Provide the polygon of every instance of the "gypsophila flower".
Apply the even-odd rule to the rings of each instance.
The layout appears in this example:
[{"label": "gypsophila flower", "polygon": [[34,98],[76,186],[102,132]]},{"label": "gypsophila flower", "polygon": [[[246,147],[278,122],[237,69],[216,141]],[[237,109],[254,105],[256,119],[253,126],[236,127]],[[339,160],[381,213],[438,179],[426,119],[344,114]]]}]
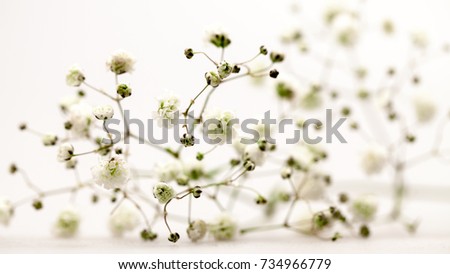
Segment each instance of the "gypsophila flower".
[{"label": "gypsophila flower", "polygon": [[213,27],[206,30],[206,35],[205,37],[206,41],[210,43],[219,48],[225,48],[231,44],[231,41],[228,35],[222,28],[218,27]]},{"label": "gypsophila flower", "polygon": [[0,224],[5,226],[9,224],[11,218],[13,213],[13,209],[12,205],[10,201],[4,198],[0,198]]},{"label": "gypsophila flower", "polygon": [[74,146],[68,143],[64,143],[59,146],[58,151],[57,157],[58,161],[63,162],[68,161],[73,157],[74,153]]},{"label": "gypsophila flower", "polygon": [[220,77],[216,72],[211,71],[206,73],[205,72],[205,76],[206,82],[207,84],[213,87],[218,87],[221,82],[221,78]]},{"label": "gypsophila flower", "polygon": [[357,23],[358,23],[354,16],[347,14],[342,14],[335,19],[333,23],[333,30],[335,38],[338,43],[343,46],[351,46],[355,45],[359,37],[359,32]]},{"label": "gypsophila flower", "polygon": [[132,95],[132,90],[128,85],[124,84],[119,84],[117,87],[116,91],[118,95],[122,98],[126,98]]},{"label": "gypsophila flower", "polygon": [[368,174],[373,174],[381,172],[385,165],[387,158],[387,152],[385,148],[381,146],[376,144],[372,144],[365,148],[365,149],[362,154],[361,161],[361,165],[364,171]]},{"label": "gypsophila flower", "polygon": [[275,89],[280,99],[290,100],[294,98],[296,96],[300,89],[297,82],[293,77],[287,76],[286,75],[281,78],[283,79],[278,80],[275,85]]},{"label": "gypsophila flower", "polygon": [[179,117],[175,116],[178,114],[179,110],[180,101],[178,97],[173,94],[174,93],[169,92],[163,96],[158,99],[158,108],[155,114],[155,118],[156,118],[160,127],[165,126],[163,127],[172,128],[173,126],[173,120]]},{"label": "gypsophila flower", "polygon": [[302,36],[302,34],[298,27],[296,26],[291,26],[282,33],[281,37],[281,41],[284,43],[290,43],[301,40]]},{"label": "gypsophila flower", "polygon": [[64,97],[60,100],[59,105],[62,111],[66,113],[66,112],[70,111],[69,110],[72,106],[77,104],[80,103],[81,99],[81,97],[77,95],[69,95]]},{"label": "gypsophila flower", "polygon": [[300,102],[300,106],[305,109],[310,110],[315,109],[321,106],[322,104],[322,100],[321,93],[314,90],[312,90],[310,91],[302,96],[301,95]]},{"label": "gypsophila flower", "polygon": [[213,142],[216,144],[224,144],[227,140],[231,141],[233,137],[234,129],[232,120],[235,119],[234,114],[228,111],[223,111],[218,109],[214,109],[216,110],[209,111],[205,114],[204,118],[203,129],[203,134],[209,138]]},{"label": "gypsophila flower", "polygon": [[123,233],[133,231],[140,223],[140,217],[139,212],[135,207],[124,201],[111,215],[108,222],[109,228],[113,235],[119,237],[123,236]]},{"label": "gypsophila flower", "polygon": [[133,72],[135,62],[134,58],[124,51],[117,51],[111,56],[107,62],[107,65],[110,70],[114,73],[118,75],[129,72]]},{"label": "gypsophila flower", "polygon": [[78,160],[75,158],[71,158],[71,159],[65,162],[67,170],[68,169],[73,169],[77,166]]},{"label": "gypsophila flower", "polygon": [[223,61],[218,65],[217,69],[218,73],[219,76],[222,80],[226,78],[232,73],[233,69],[233,65],[232,65],[225,61]]},{"label": "gypsophila flower", "polygon": [[155,185],[153,189],[153,194],[156,199],[162,204],[164,204],[166,203],[170,200],[175,197],[175,190],[169,185],[165,183],[160,183],[156,185]]},{"label": "gypsophila flower", "polygon": [[126,184],[130,178],[130,170],[126,161],[116,157],[108,159],[100,159],[97,165],[91,168],[91,170],[94,181],[97,185],[101,186],[108,190],[120,188]]},{"label": "gypsophila flower", "polygon": [[305,174],[306,178],[300,176],[295,178],[294,181],[298,183],[299,195],[302,199],[309,200],[317,200],[323,198],[326,189],[326,185],[325,176],[320,172],[314,170],[310,170],[309,174]]},{"label": "gypsophila flower", "polygon": [[424,123],[428,122],[433,119],[436,113],[436,105],[434,101],[432,100],[431,95],[424,92],[420,92],[413,97],[413,104],[417,119],[420,123]]},{"label": "gypsophila flower", "polygon": [[356,218],[360,220],[365,222],[369,221],[373,219],[377,211],[377,204],[373,196],[369,195],[362,195],[353,201],[352,206],[352,212]]},{"label": "gypsophila flower", "polygon": [[52,146],[56,145],[57,141],[58,141],[58,137],[55,135],[51,134],[47,134],[42,137],[42,139],[44,146]]},{"label": "gypsophila flower", "polygon": [[189,225],[186,232],[190,240],[194,242],[198,241],[204,238],[208,230],[208,227],[206,223],[202,220],[193,220]]},{"label": "gypsophila flower", "polygon": [[328,4],[325,9],[323,17],[326,24],[331,25],[338,16],[343,13],[346,12],[346,7],[341,4],[343,3],[336,1],[328,3]]},{"label": "gypsophila flower", "polygon": [[66,81],[67,85],[75,87],[81,86],[80,85],[84,82],[85,78],[85,77],[81,70],[76,66],[75,65],[71,68],[70,68],[68,73],[66,76]]},{"label": "gypsophila flower", "polygon": [[112,118],[114,114],[114,109],[109,105],[100,105],[102,106],[98,106],[93,109],[93,115],[99,120],[107,120]]},{"label": "gypsophila flower", "polygon": [[191,180],[198,180],[202,178],[205,174],[203,163],[198,161],[188,161],[183,164],[183,173]]},{"label": "gypsophila flower", "polygon": [[231,240],[234,238],[237,231],[237,225],[233,219],[227,214],[222,213],[224,214],[219,215],[214,222],[210,223],[208,227],[209,228],[209,232],[216,240],[221,241],[226,241]]},{"label": "gypsophila flower", "polygon": [[414,46],[415,46],[420,49],[424,49],[427,47],[428,43],[428,37],[426,33],[426,32],[418,30],[419,31],[413,31],[415,32],[411,33],[411,40]]},{"label": "gypsophila flower", "polygon": [[80,217],[78,213],[75,209],[71,208],[68,208],[60,212],[54,225],[54,230],[55,234],[59,237],[68,238],[75,236],[78,231],[80,222]]},{"label": "gypsophila flower", "polygon": [[168,162],[165,164],[158,164],[155,168],[155,170],[156,176],[159,181],[167,183],[167,182],[176,181],[180,176],[183,171],[183,166],[179,160],[175,160],[173,161]]},{"label": "gypsophila flower", "polygon": [[92,123],[94,117],[92,113],[92,107],[84,102],[80,102],[80,103],[72,105],[69,109],[68,114],[68,121],[71,125],[70,130],[73,133],[74,137],[88,137],[90,133],[90,130]]}]

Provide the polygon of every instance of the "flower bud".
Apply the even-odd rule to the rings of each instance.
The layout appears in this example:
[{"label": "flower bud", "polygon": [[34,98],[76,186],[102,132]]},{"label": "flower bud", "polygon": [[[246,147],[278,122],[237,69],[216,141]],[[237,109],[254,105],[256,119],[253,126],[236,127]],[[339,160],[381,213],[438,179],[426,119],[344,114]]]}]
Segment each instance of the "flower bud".
[{"label": "flower bud", "polygon": [[74,147],[70,144],[66,143],[59,146],[57,157],[58,161],[63,162],[68,161],[73,157],[74,153]]},{"label": "flower bud", "polygon": [[227,78],[232,72],[233,70],[233,66],[228,63],[229,62],[223,61],[217,66],[218,73],[220,78],[223,79]]},{"label": "flower bud", "polygon": [[117,91],[116,89],[117,94],[123,98],[124,98],[128,97],[132,95],[132,90],[128,85],[124,84],[119,84],[117,87]]},{"label": "flower bud", "polygon": [[177,233],[171,233],[168,238],[169,241],[175,243],[180,239],[180,235]]},{"label": "flower bud", "polygon": [[171,200],[171,199],[175,197],[175,190],[169,185],[165,183],[160,183],[156,185],[155,185],[153,189],[153,194],[156,199],[162,204],[164,204]]},{"label": "flower bud", "polygon": [[207,84],[212,86],[213,87],[218,87],[221,82],[221,80],[220,76],[216,73],[211,71],[212,72],[209,72],[205,73],[205,77]]}]

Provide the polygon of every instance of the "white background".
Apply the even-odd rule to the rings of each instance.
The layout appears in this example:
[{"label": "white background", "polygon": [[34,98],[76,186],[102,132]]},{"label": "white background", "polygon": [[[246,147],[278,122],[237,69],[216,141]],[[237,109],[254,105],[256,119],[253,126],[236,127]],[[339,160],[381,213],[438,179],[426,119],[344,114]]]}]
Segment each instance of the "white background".
[{"label": "white background", "polygon": [[[293,1],[56,1],[10,1],[0,0],[0,78],[2,98],[0,104],[2,123],[0,168],[0,195],[16,200],[31,195],[19,177],[11,177],[6,171],[10,162],[15,162],[25,169],[37,184],[47,189],[74,184],[73,176],[55,161],[55,150],[42,147],[40,140],[28,134],[17,131],[18,122],[27,121],[31,127],[46,132],[61,133],[63,122],[57,104],[64,95],[74,91],[65,85],[65,72],[75,62],[83,68],[89,82],[106,89],[113,89],[113,75],[106,70],[105,61],[114,50],[124,49],[132,53],[137,59],[135,72],[123,79],[133,86],[134,94],[124,105],[132,111],[132,116],[150,118],[156,106],[155,99],[163,90],[172,90],[182,96],[184,104],[204,85],[203,72],[212,68],[208,62],[200,57],[187,61],[183,55],[184,48],[204,49],[217,58],[220,53],[203,41],[204,29],[210,25],[221,25],[230,32],[233,42],[226,54],[227,59],[239,61],[247,59],[255,54],[261,44],[292,53],[293,57],[288,63],[297,66],[294,51],[279,44],[280,34],[294,22],[313,29],[318,27],[323,1],[299,1],[305,19],[293,16],[289,11]],[[422,218],[422,231],[413,239],[398,227],[380,228],[378,236],[368,242],[344,241],[333,246],[294,235],[256,235],[238,243],[211,246],[207,243],[196,247],[199,251],[224,250],[232,252],[236,247],[243,251],[304,252],[345,251],[400,252],[448,252],[450,242],[448,169],[434,160],[419,166],[407,176],[408,183],[415,186],[411,193],[416,202],[410,205],[410,214]],[[79,205],[84,215],[79,241],[46,241],[51,238],[50,226],[60,207],[68,201],[66,196],[49,200],[45,205],[46,211],[35,213],[29,205],[19,209],[9,228],[0,227],[0,250],[4,252],[13,251],[73,251],[132,252],[146,247],[132,234],[130,240],[108,241],[109,237],[106,222],[111,206],[106,200],[92,210],[87,196],[79,196]],[[417,1],[369,1],[366,12],[367,20],[377,28],[383,18],[392,18],[401,33],[397,47],[385,48],[376,35],[367,39],[361,59],[376,68],[393,62],[400,67],[405,63],[405,40],[414,29],[423,29],[429,33],[432,48],[436,49],[450,38],[449,24],[450,1],[441,0]],[[233,110],[238,117],[261,117],[265,110],[275,110],[273,84],[268,79],[263,86],[256,86],[244,79],[226,86],[214,95],[210,104]],[[356,167],[358,150],[362,144],[358,138],[350,137],[348,145],[337,144],[330,147],[338,155],[345,155],[345,160],[339,157],[331,158],[327,168],[333,171],[336,181],[343,183],[336,188],[343,188],[352,182],[359,181],[355,188],[363,192],[380,191],[388,197],[388,174],[366,179]],[[438,102],[439,118],[448,111],[450,85],[448,81],[449,57],[441,57],[421,72],[424,78],[421,88],[433,93]],[[136,153],[133,164],[141,168],[151,169],[155,162],[167,159],[152,150],[145,148]],[[423,137],[412,154],[417,154],[427,148],[435,127],[431,125],[417,130]],[[168,246],[161,238],[156,245],[160,250],[181,251],[192,247],[183,242],[178,250]],[[93,104],[105,103],[105,99],[95,94],[89,94],[88,100]],[[84,180],[90,177],[88,161],[82,173]],[[308,64],[299,64],[304,73],[308,74]],[[285,245],[293,236],[299,243]],[[213,159],[220,159],[222,152],[217,152]],[[199,207],[197,213],[209,215]],[[153,182],[147,182],[149,191]],[[283,74],[283,66],[278,69]]]}]

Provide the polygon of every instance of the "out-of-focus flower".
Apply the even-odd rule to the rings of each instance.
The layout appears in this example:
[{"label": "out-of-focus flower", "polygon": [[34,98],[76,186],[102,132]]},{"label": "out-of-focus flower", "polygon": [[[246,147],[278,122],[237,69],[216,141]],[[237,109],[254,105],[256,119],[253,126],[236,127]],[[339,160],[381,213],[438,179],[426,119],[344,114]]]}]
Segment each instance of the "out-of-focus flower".
[{"label": "out-of-focus flower", "polygon": [[138,226],[140,222],[140,218],[138,210],[134,207],[125,202],[123,202],[111,215],[108,222],[109,228],[113,235],[118,237],[122,236],[125,232],[129,232],[134,230]]},{"label": "out-of-focus flower", "polygon": [[227,140],[231,141],[234,133],[233,124],[231,121],[235,118],[234,114],[228,111],[224,111],[216,109],[217,110],[210,111],[205,114],[204,118],[203,129],[203,134],[208,137],[209,140],[215,144],[224,144]]},{"label": "out-of-focus flower", "polygon": [[373,174],[381,172],[384,167],[386,163],[387,157],[387,152],[385,148],[379,145],[375,144],[372,144],[365,148],[365,149],[362,154],[361,161],[361,165],[364,171],[368,174]]},{"label": "out-of-focus flower", "polygon": [[377,204],[373,196],[369,195],[362,195],[353,201],[352,206],[352,212],[356,218],[360,220],[365,222],[369,221],[373,219],[377,211]]},{"label": "out-of-focus flower", "polygon": [[60,212],[54,225],[54,230],[55,234],[59,237],[68,238],[75,236],[78,231],[80,222],[80,217],[78,213],[75,209],[71,208],[68,208]]},{"label": "out-of-focus flower", "polygon": [[90,129],[92,124],[93,119],[92,108],[91,106],[84,102],[79,103],[75,104],[70,107],[68,113],[68,121],[71,125],[70,131],[73,133],[74,137],[88,137],[90,133]]},{"label": "out-of-focus flower", "polygon": [[424,123],[428,122],[435,116],[436,110],[436,105],[435,103],[429,94],[423,92],[415,95],[413,99],[413,104],[415,111],[417,119],[419,122]]},{"label": "out-of-focus flower", "polygon": [[226,31],[219,27],[211,27],[206,30],[205,40],[209,43],[210,43],[219,48],[225,48],[231,44],[231,40],[228,35]]},{"label": "out-of-focus flower", "polygon": [[426,32],[417,30],[419,31],[413,31],[415,32],[411,33],[411,40],[414,46],[415,46],[420,49],[425,49],[428,45],[428,37]]},{"label": "out-of-focus flower", "polygon": [[335,19],[332,26],[332,29],[336,40],[340,45],[348,47],[355,45],[359,37],[359,32],[357,19],[353,16],[349,14],[342,14]]},{"label": "out-of-focus flower", "polygon": [[85,77],[81,70],[78,66],[74,65],[74,66],[70,68],[68,73],[66,76],[66,81],[67,85],[75,87],[81,86],[80,85],[84,82],[85,78]]},{"label": "out-of-focus flower", "polygon": [[227,241],[233,239],[237,231],[237,225],[233,219],[228,215],[227,214],[223,214],[219,216],[218,216],[216,220],[214,222],[210,223],[208,228],[210,233],[216,240],[221,241]]},{"label": "out-of-focus flower", "polygon": [[187,229],[187,234],[190,240],[194,242],[195,242],[200,240],[204,238],[208,230],[207,224],[202,220],[195,220],[190,223],[188,228]]},{"label": "out-of-focus flower", "polygon": [[58,141],[58,137],[55,135],[51,134],[47,134],[42,137],[42,139],[44,146],[52,146],[56,145],[57,141]]},{"label": "out-of-focus flower", "polygon": [[10,201],[4,198],[0,198],[0,224],[5,226],[9,224],[11,218],[13,213],[13,209],[12,205]]}]

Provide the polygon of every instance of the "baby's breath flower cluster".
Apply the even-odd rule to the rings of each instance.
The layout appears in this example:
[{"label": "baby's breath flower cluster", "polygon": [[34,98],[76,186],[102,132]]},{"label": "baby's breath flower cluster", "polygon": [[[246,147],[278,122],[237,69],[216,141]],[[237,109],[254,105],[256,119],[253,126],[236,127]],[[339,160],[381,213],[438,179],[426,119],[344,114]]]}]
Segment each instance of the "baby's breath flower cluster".
[{"label": "baby's breath flower cluster", "polygon": [[[15,203],[7,199],[0,199],[0,224],[8,225],[19,212],[19,207],[27,204],[38,210],[46,210],[45,201],[55,194],[89,192],[93,204],[104,198],[112,204],[109,219],[105,221],[113,236],[119,237],[133,231],[145,241],[161,239],[174,243],[186,240],[196,242],[207,240],[228,241],[250,232],[284,229],[319,238],[334,241],[346,236],[357,235],[366,238],[371,235],[381,210],[376,196],[368,193],[332,192],[329,187],[335,183],[333,173],[325,164],[331,158],[346,159],[347,155],[340,155],[319,144],[309,144],[303,141],[288,146],[285,151],[265,137],[275,129],[259,123],[251,128],[261,136],[252,143],[240,142],[247,136],[234,126],[235,112],[223,108],[220,102],[212,105],[214,94],[227,91],[228,83],[247,77],[253,80],[264,78],[274,78],[274,95],[278,100],[280,116],[294,118],[296,129],[305,130],[309,125],[304,116],[327,107],[340,109],[340,115],[348,118],[349,131],[357,133],[368,145],[360,151],[359,163],[346,163],[352,172],[358,167],[367,176],[379,176],[388,170],[393,171],[394,205],[390,215],[392,220],[407,223],[409,228],[415,225],[402,216],[402,203],[406,185],[404,174],[409,167],[430,156],[444,158],[440,143],[434,144],[428,156],[409,159],[403,150],[419,137],[399,106],[399,94],[404,93],[402,80],[407,74],[412,80],[410,107],[419,125],[429,123],[439,114],[430,93],[419,92],[420,77],[408,69],[397,78],[397,69],[389,66],[383,74],[383,86],[373,86],[368,82],[369,67],[352,61],[364,37],[364,14],[343,5],[335,5],[325,9],[319,37],[309,33],[310,29],[294,26],[281,36],[281,41],[287,50],[293,45],[299,56],[289,56],[262,46],[255,48],[255,55],[242,61],[229,59],[227,52],[239,44],[223,29],[214,29],[207,32],[205,41],[218,53],[219,58],[213,59],[206,51],[190,48],[184,50],[185,57],[193,62],[198,58],[205,58],[211,66],[197,74],[203,83],[186,103],[174,92],[162,92],[148,98],[151,112],[161,128],[171,129],[181,120],[177,145],[147,143],[129,125],[125,115],[124,106],[133,95],[133,87],[124,82],[124,74],[133,72],[136,60],[126,51],[116,51],[105,63],[114,84],[113,90],[100,88],[90,82],[89,78],[78,65],[70,68],[66,76],[67,85],[76,89],[76,93],[61,100],[59,106],[64,118],[60,128],[65,130],[61,133],[42,133],[25,124],[20,124],[19,129],[37,135],[44,146],[55,147],[55,158],[77,174],[81,163],[87,156],[95,159],[89,178],[78,178],[72,187],[42,190],[20,165],[11,164],[10,173],[20,176],[33,193],[30,197]],[[67,238],[77,236],[83,215],[74,204],[60,211],[52,228],[57,236]],[[400,136],[386,143],[378,136],[384,133],[364,125],[358,112],[370,111],[369,103],[384,120],[379,123],[398,124]],[[150,149],[151,158],[159,159],[154,166],[143,169],[135,168],[133,147],[126,141],[131,138]],[[303,70],[283,65],[284,59],[310,58],[324,68],[319,76],[303,76]],[[258,222],[243,222],[232,210],[238,202],[249,203],[265,216]],[[330,45],[333,51],[349,55],[344,67],[332,54],[325,56],[314,46],[315,42]],[[412,46],[422,53],[427,50],[428,41],[424,33],[416,33],[410,37]],[[119,142],[115,141],[107,126],[110,119],[121,119],[124,125]],[[211,210],[217,210],[217,218],[207,219],[191,205],[199,202],[210,203]],[[354,80],[354,86],[343,87],[329,75],[336,70]],[[381,23],[380,31],[390,37],[397,33],[394,21],[389,19]],[[228,149],[233,153],[232,159],[224,157],[211,168],[209,158],[212,153],[222,153]],[[88,102],[88,95],[92,92],[102,95],[105,100],[103,104],[91,106]],[[215,141],[206,151],[198,145],[199,135]],[[271,183],[269,191],[261,186],[261,173]],[[172,206],[176,203],[186,203],[185,211],[175,211]],[[324,130],[321,121],[314,124],[314,131]],[[154,230],[159,223],[165,228],[164,232]],[[259,59],[265,59],[265,64],[257,63]],[[305,210],[301,215],[298,211],[300,207]]]},{"label": "baby's breath flower cluster", "polygon": [[[70,187],[47,190],[41,189],[21,167],[14,164],[10,167],[11,174],[19,174],[35,195],[14,204],[6,199],[0,200],[0,224],[8,225],[18,207],[29,204],[36,210],[46,210],[46,200],[55,194],[90,192],[93,205],[106,197],[112,204],[107,225],[113,236],[119,237],[140,227],[139,234],[143,241],[152,241],[158,238],[153,226],[162,221],[167,229],[167,240],[174,243],[184,238],[195,242],[205,239],[208,234],[215,240],[232,240],[237,234],[237,224],[233,217],[228,215],[217,195],[227,188],[237,191],[247,191],[255,196],[248,201],[260,206],[266,204],[268,200],[253,187],[242,185],[240,181],[258,167],[264,164],[265,154],[276,148],[262,139],[253,145],[246,145],[239,153],[239,159],[234,159],[230,166],[227,160],[224,165],[231,175],[223,177],[225,173],[204,165],[205,159],[219,146],[225,148],[236,132],[231,122],[236,117],[231,111],[209,106],[208,102],[214,91],[220,92],[228,83],[244,77],[255,78],[269,77],[276,78],[279,73],[273,66],[283,61],[284,55],[278,52],[271,52],[264,46],[255,49],[255,56],[242,62],[225,60],[225,53],[232,41],[228,34],[218,29],[207,33],[207,42],[220,49],[221,58],[216,61],[205,52],[186,48],[185,52],[186,58],[204,57],[212,63],[211,69],[203,73],[204,87],[186,104],[173,92],[167,92],[157,97],[154,115],[160,127],[172,128],[174,120],[184,121],[178,147],[143,142],[153,150],[168,155],[171,160],[159,161],[150,171],[151,177],[131,167],[132,148],[126,140],[131,139],[141,141],[142,137],[132,131],[125,117],[124,104],[133,93],[130,84],[122,82],[122,75],[134,71],[135,59],[126,51],[117,51],[108,58],[106,65],[112,76],[116,88],[112,91],[95,87],[79,66],[72,66],[66,76],[67,85],[76,88],[75,95],[64,97],[60,102],[60,109],[63,115],[63,134],[42,133],[25,124],[20,124],[19,129],[39,136],[46,147],[56,146],[56,159],[67,168],[75,171],[76,184]],[[181,215],[170,211],[170,204],[187,198],[193,204],[193,199],[212,200],[221,212],[215,220],[205,220],[201,217],[191,218],[195,213],[189,206],[184,233],[172,229],[172,214]],[[57,216],[52,229],[56,236],[66,238],[76,237],[80,229],[83,214],[77,210],[77,204],[71,199],[73,204],[63,209]],[[183,151],[196,144],[194,134],[208,134],[218,142],[206,152],[199,151],[194,159],[184,156]],[[119,142],[115,141],[107,125],[113,119],[121,118],[125,125]],[[96,162],[90,169],[90,177],[83,180],[77,170],[85,157],[93,157]],[[92,106],[87,102],[90,91],[103,96],[107,102]],[[251,64],[255,60],[267,55],[268,66],[252,70]],[[195,113],[197,100],[205,96],[203,103]],[[150,180],[151,185],[141,186],[140,181],[145,179]],[[212,121],[209,125],[197,126],[204,120]],[[212,190],[216,190],[216,197],[211,194]],[[187,118],[193,118],[194,123],[190,123]],[[92,148],[86,150],[87,144]]]}]

